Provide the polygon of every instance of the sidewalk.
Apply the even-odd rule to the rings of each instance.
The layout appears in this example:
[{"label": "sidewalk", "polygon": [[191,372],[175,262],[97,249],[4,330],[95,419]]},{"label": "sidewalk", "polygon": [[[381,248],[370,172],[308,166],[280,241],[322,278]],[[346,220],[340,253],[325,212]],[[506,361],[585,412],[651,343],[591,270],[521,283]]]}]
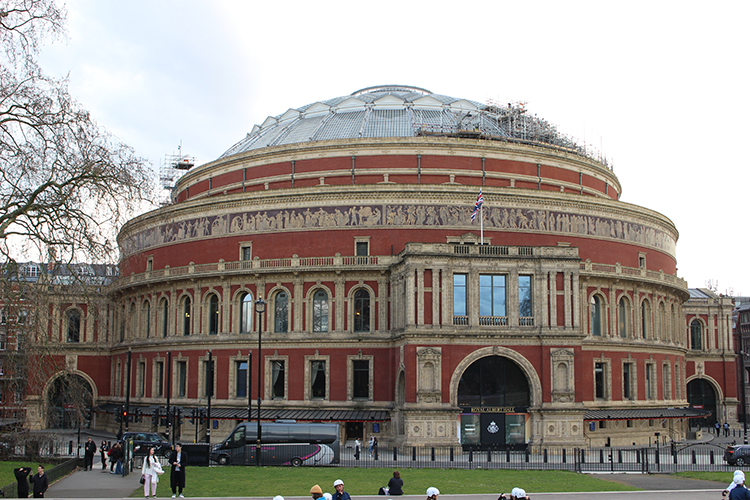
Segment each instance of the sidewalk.
[{"label": "sidewalk", "polygon": [[[126,498],[131,496],[136,489],[142,488],[139,482],[141,475],[139,469],[124,477],[120,475],[110,474],[109,467],[102,471],[100,458],[96,456],[93,470],[85,471],[78,469],[66,477],[56,482],[50,486],[45,496],[49,498]],[[168,477],[165,483],[163,480],[158,484],[163,491],[159,491],[159,497],[171,497]]]}]

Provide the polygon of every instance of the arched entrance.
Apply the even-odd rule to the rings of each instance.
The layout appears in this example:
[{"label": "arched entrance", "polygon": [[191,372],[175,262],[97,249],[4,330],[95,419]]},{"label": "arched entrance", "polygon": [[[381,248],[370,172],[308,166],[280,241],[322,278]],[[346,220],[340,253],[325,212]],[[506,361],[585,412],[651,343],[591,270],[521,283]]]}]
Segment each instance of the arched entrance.
[{"label": "arched entrance", "polygon": [[490,448],[517,448],[524,447],[528,441],[529,429],[527,429],[529,420],[528,408],[531,401],[529,382],[522,368],[512,360],[502,356],[492,355],[475,360],[462,374],[458,386],[458,405],[462,408],[461,423],[461,442],[465,448],[485,449]]},{"label": "arched entrance", "polygon": [[711,412],[711,415],[707,416],[705,421],[709,426],[713,426],[717,420],[716,392],[710,382],[704,379],[698,378],[687,383],[687,399],[689,404],[693,407],[701,408]]},{"label": "arched entrance", "polygon": [[48,412],[48,428],[74,429],[79,426],[89,428],[91,423],[88,417],[88,411],[93,405],[93,391],[91,386],[85,378],[77,374],[64,374],[53,380],[48,390],[47,402]]}]

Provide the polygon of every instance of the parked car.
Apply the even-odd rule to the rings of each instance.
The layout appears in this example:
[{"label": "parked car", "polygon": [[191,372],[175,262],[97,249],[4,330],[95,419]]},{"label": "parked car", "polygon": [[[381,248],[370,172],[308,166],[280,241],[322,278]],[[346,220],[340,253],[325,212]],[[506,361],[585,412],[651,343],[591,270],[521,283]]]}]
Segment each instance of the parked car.
[{"label": "parked car", "polygon": [[750,464],[750,445],[731,445],[725,450],[724,459],[729,465],[736,466],[742,466],[746,464]]},{"label": "parked car", "polygon": [[160,456],[168,457],[172,449],[171,444],[164,436],[156,433],[132,432],[125,432],[122,437],[122,441],[132,440],[134,453],[135,456],[146,455],[149,448],[155,448],[156,449],[155,453]]}]

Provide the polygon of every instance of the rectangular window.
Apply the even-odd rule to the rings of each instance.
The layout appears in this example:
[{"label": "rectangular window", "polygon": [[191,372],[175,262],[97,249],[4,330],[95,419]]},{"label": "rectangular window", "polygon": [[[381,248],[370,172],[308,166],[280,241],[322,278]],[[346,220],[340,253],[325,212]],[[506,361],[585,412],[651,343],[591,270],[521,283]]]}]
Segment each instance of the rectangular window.
[{"label": "rectangular window", "polygon": [[353,370],[352,391],[353,389],[352,397],[355,399],[369,399],[369,375],[370,371],[369,366],[369,360],[353,360]]},{"label": "rectangular window", "polygon": [[506,306],[506,281],[504,275],[479,275],[479,313],[480,317],[507,317]]},{"label": "rectangular window", "polygon": [[[519,277],[518,286],[519,308],[518,310],[520,318],[530,318],[533,316],[532,309],[532,299],[531,276],[523,275]],[[520,326],[529,326],[523,324]]]},{"label": "rectangular window", "polygon": [[356,242],[356,256],[366,256],[369,254],[368,249],[368,242]]},{"label": "rectangular window", "polygon": [[177,397],[186,397],[187,375],[187,361],[178,361],[177,364]]},{"label": "rectangular window", "polygon": [[604,363],[597,362],[595,365],[595,399],[604,399],[605,395],[604,365]]},{"label": "rectangular window", "polygon": [[252,246],[243,246],[241,249],[241,260],[244,261],[251,261],[252,259]]},{"label": "rectangular window", "polygon": [[652,387],[653,377],[653,364],[646,364],[645,382],[646,398],[648,400],[654,399],[654,392]]},{"label": "rectangular window", "polygon": [[669,372],[669,368],[670,368],[668,364],[663,364],[663,374],[662,378],[663,386],[663,399],[671,399],[671,377]]},{"label": "rectangular window", "polygon": [[163,386],[164,388],[164,362],[160,361],[156,363],[156,387],[155,389],[156,397],[163,397],[164,395]]},{"label": "rectangular window", "polygon": [[271,362],[272,374],[272,378],[271,382],[272,386],[272,399],[283,399],[285,396],[285,362],[282,360],[274,360]]},{"label": "rectangular window", "polygon": [[623,363],[623,400],[633,400],[632,387],[632,363]]},{"label": "rectangular window", "polygon": [[326,362],[321,360],[312,360],[310,368],[311,398],[316,399],[324,399],[326,396]]},{"label": "rectangular window", "polygon": [[467,275],[463,274],[453,274],[453,316],[467,316],[467,302],[466,287]]},{"label": "rectangular window", "polygon": [[139,362],[137,366],[137,397],[144,397],[145,395],[146,374],[145,373],[145,362]]},{"label": "rectangular window", "polygon": [[236,380],[235,393],[236,397],[241,398],[247,397],[248,371],[248,361],[235,361],[235,382]]},{"label": "rectangular window", "polygon": [[626,423],[627,428],[632,428],[633,426],[633,421],[631,420],[627,420]]}]

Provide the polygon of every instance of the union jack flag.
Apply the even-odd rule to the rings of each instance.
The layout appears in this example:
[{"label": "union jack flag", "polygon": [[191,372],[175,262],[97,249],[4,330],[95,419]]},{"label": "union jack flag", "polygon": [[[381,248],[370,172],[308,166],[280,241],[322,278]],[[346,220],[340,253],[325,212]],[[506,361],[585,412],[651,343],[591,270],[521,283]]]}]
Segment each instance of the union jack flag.
[{"label": "union jack flag", "polygon": [[483,196],[481,188],[476,202],[476,203],[471,215],[471,221],[475,220],[476,216],[480,209],[483,203]]}]

